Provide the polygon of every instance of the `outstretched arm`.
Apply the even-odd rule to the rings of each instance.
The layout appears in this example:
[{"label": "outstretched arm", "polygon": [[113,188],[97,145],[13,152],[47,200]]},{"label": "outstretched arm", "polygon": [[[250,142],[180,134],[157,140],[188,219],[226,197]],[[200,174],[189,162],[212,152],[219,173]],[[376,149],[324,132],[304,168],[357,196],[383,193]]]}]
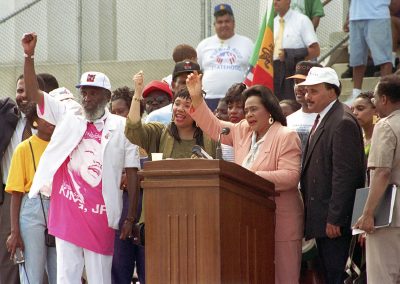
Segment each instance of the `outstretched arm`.
[{"label": "outstretched arm", "polygon": [[193,108],[195,109],[199,106],[200,106],[204,99],[203,100],[202,89],[202,84],[201,80],[203,76],[196,71],[192,72],[194,73],[189,74],[186,80],[186,85],[191,97],[192,103]]},{"label": "outstretched arm", "polygon": [[129,110],[128,117],[133,123],[139,122],[140,118],[140,104],[143,98],[142,99],[143,87],[143,82],[144,80],[143,71],[140,71],[134,75],[133,76],[132,80],[135,88],[135,93],[133,96],[131,106]]},{"label": "outstretched arm", "polygon": [[40,107],[43,106],[44,101],[42,92],[39,88],[34,66],[34,56],[37,39],[37,35],[33,32],[34,33],[25,33],[22,38],[21,43],[24,50],[25,55],[24,66],[24,72],[25,92],[28,99],[37,103]]}]

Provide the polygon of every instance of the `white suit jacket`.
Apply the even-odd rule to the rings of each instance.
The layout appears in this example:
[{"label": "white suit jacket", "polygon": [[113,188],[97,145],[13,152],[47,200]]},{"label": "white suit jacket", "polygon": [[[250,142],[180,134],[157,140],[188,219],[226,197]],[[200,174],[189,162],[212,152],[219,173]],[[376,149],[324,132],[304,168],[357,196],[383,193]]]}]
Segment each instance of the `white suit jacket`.
[{"label": "white suit jacket", "polygon": [[[38,115],[42,118],[56,126],[50,142],[47,147],[41,158],[29,193],[29,197],[35,197],[40,191],[45,195],[51,195],[51,186],[54,175],[65,160],[80,142],[87,128],[87,120],[81,115],[77,115],[72,112],[67,111],[66,105],[44,93],[44,109],[38,107]],[[109,113],[104,125],[102,133],[101,144],[103,164],[102,179],[102,192],[105,203],[107,216],[109,227],[117,229],[122,210],[122,191],[118,188],[120,187],[121,175],[124,168],[140,168],[139,148],[127,140],[124,134],[125,124],[125,118],[115,115]]]}]

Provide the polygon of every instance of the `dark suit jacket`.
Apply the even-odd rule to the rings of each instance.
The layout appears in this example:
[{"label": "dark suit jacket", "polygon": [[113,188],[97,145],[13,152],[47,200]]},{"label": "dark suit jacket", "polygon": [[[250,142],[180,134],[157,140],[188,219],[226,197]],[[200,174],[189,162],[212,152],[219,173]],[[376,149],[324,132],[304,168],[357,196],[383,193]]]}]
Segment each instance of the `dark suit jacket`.
[{"label": "dark suit jacket", "polygon": [[362,132],[360,126],[348,108],[338,101],[336,101],[321,122],[305,150],[302,168],[301,181],[301,189],[303,193],[306,213],[305,234],[307,239],[317,237],[326,237],[326,223],[341,226],[342,233],[350,233],[351,218],[356,189],[364,186],[365,178],[365,169]]},{"label": "dark suit jacket", "polygon": [[[4,153],[8,146],[17,124],[19,117],[19,112],[16,104],[10,97],[5,99],[0,99],[0,157],[0,161],[2,160]],[[3,184],[0,179],[0,191],[3,192]],[[2,200],[0,193],[0,204]]]}]

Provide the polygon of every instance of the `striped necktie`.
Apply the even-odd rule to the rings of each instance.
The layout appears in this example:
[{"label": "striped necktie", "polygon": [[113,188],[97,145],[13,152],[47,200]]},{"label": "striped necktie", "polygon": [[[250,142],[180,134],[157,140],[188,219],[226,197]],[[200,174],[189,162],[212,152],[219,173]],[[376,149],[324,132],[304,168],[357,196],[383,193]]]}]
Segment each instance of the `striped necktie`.
[{"label": "striped necktie", "polygon": [[31,127],[28,121],[26,120],[25,126],[22,133],[21,142],[31,137],[32,136],[32,132]]}]

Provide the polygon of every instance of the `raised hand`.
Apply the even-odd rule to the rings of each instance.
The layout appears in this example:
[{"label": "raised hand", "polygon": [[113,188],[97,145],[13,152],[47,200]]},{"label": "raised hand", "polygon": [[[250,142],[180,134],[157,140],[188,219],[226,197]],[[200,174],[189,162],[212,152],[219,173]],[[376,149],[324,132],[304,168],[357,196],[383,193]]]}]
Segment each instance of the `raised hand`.
[{"label": "raised hand", "polygon": [[140,92],[140,94],[136,94],[141,96],[141,91],[143,90],[144,84],[144,78],[143,71],[140,71],[134,75],[132,79],[133,80],[135,92]]},{"label": "raised hand", "polygon": [[186,85],[192,100],[192,104],[194,108],[198,107],[201,103],[203,101],[202,88],[202,84],[201,80],[202,76],[200,73],[199,75],[197,71],[192,72],[194,73],[189,74],[186,80]]},{"label": "raised hand", "polygon": [[33,32],[31,33],[27,33],[23,34],[23,36],[21,40],[21,43],[24,50],[24,53],[30,56],[34,55],[34,53],[37,41],[37,34]]}]

